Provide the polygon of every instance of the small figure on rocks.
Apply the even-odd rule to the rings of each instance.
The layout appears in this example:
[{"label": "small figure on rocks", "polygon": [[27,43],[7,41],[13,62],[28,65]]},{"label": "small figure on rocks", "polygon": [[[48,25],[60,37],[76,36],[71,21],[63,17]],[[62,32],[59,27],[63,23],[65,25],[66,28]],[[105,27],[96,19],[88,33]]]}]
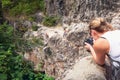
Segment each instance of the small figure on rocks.
[{"label": "small figure on rocks", "polygon": [[85,43],[86,45],[85,44],[86,49],[90,51],[92,55],[95,62],[100,65],[104,65],[105,63],[106,58],[108,57],[110,61],[111,65],[111,72],[112,72],[111,76],[108,76],[112,78],[108,79],[109,80],[120,80],[120,37],[117,36],[120,35],[120,30],[117,30],[113,29],[113,28],[105,19],[101,18],[96,18],[92,20],[89,25],[89,29],[91,37],[94,39],[93,44],[93,45],[88,44],[90,43]]}]

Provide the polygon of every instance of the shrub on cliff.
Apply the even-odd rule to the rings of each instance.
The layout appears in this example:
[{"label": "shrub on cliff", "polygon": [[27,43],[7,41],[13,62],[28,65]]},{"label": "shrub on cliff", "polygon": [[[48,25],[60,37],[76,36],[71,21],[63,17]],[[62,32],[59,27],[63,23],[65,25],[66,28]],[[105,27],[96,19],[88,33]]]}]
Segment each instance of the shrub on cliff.
[{"label": "shrub on cliff", "polygon": [[33,63],[29,61],[27,61],[20,55],[15,52],[16,47],[14,41],[15,43],[17,39],[14,39],[18,37],[14,37],[14,30],[12,26],[8,25],[5,23],[1,25],[0,26],[0,80],[54,80],[53,78],[46,75],[46,74],[39,72],[35,73],[37,72],[34,72],[33,67]]},{"label": "shrub on cliff", "polygon": [[28,15],[34,13],[39,10],[42,11],[44,11],[45,7],[44,4],[44,0],[2,0],[2,5],[3,9],[5,12],[9,12],[11,16],[12,14],[14,16],[19,15]]},{"label": "shrub on cliff", "polygon": [[46,26],[55,26],[57,23],[59,19],[57,16],[46,16],[43,21],[43,24]]}]

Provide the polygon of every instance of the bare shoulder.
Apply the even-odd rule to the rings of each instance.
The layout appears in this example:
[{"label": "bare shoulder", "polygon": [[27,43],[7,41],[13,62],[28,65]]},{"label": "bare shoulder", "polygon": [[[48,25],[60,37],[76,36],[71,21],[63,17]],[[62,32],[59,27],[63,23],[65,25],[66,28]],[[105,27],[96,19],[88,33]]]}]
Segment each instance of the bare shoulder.
[{"label": "bare shoulder", "polygon": [[109,49],[109,44],[108,40],[103,38],[98,38],[100,39],[97,39],[94,43],[93,47],[98,50],[105,51],[107,52]]}]

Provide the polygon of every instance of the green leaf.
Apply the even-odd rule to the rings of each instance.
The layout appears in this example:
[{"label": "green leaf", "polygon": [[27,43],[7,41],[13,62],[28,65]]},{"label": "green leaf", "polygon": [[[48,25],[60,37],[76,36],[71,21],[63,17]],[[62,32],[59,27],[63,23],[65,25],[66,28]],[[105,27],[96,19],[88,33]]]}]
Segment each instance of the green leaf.
[{"label": "green leaf", "polygon": [[7,80],[7,75],[5,74],[0,74],[0,80]]}]

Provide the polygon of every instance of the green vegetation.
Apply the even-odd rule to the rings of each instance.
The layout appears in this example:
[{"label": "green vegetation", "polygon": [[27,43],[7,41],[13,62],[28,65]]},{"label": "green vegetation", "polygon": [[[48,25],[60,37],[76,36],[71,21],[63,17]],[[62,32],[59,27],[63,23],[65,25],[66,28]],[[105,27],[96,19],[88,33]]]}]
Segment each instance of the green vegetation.
[{"label": "green vegetation", "polygon": [[[44,73],[39,72],[35,72],[33,69],[33,65],[34,65],[32,62],[25,60],[22,54],[24,54],[24,52],[28,52],[32,50],[35,46],[40,45],[38,46],[43,46],[43,43],[41,38],[33,38],[30,40],[25,40],[23,37],[24,33],[28,30],[27,27],[25,27],[19,24],[16,28],[14,28],[6,23],[0,23],[0,80],[53,80],[55,79],[51,77]],[[2,12],[3,10],[4,14],[5,15],[10,16],[18,18],[19,16],[28,16],[38,11],[40,11],[44,12],[45,7],[44,4],[44,0],[2,0],[2,7],[0,7],[0,18],[1,20]],[[57,20],[57,18],[53,17],[46,17],[44,21],[44,23],[48,25],[49,26],[55,25]],[[38,27],[36,26],[32,26],[32,29],[36,31]],[[30,20],[33,21],[34,21],[34,17],[31,17]],[[17,53],[20,52],[21,54],[21,55]],[[48,21],[49,19],[50,21],[50,22]],[[1,5],[1,1],[0,3]],[[17,15],[18,17],[16,17]]]},{"label": "green vegetation", "polygon": [[46,16],[43,21],[43,24],[46,26],[55,26],[56,25],[58,20],[59,20],[59,17],[53,16]]},{"label": "green vegetation", "polygon": [[44,0],[2,0],[2,5],[3,9],[5,12],[9,12],[10,14],[10,15],[14,16],[23,15],[28,15],[34,13],[39,10],[40,11],[44,11],[45,7],[44,4]]},{"label": "green vegetation", "polygon": [[[11,16],[16,17],[17,16],[18,17],[22,16],[23,17],[24,15],[24,18],[28,18],[28,20],[32,21],[36,20],[34,19],[36,18],[29,16],[39,11],[43,12],[44,14],[45,12],[45,4],[44,0],[2,0],[2,7],[4,12],[7,16]],[[43,25],[48,26],[53,26],[57,25],[58,22],[60,18],[57,16],[47,16],[43,19],[42,23],[43,21]],[[35,26],[32,27],[34,31],[35,29],[36,31]]]},{"label": "green vegetation", "polygon": [[40,38],[38,38],[34,37],[36,38],[32,37],[31,39],[26,39],[28,40],[18,38],[16,44],[16,51],[18,52],[22,52],[23,53],[32,51],[34,48],[35,47],[43,47],[44,43],[43,45],[43,40]]},{"label": "green vegetation", "polygon": [[[16,43],[13,42],[16,42],[21,43],[18,41],[22,41],[15,38],[19,38],[13,35],[17,34],[14,31],[13,27],[5,23],[1,25],[0,26],[0,80],[55,80],[51,77],[50,77],[47,75],[43,73],[39,72],[35,73],[37,72],[34,72],[33,67],[33,63],[24,59],[22,56],[22,55],[17,54],[16,50],[17,46],[16,48]],[[34,40],[35,43],[38,40]],[[19,47],[21,47],[20,45]]]},{"label": "green vegetation", "polygon": [[0,24],[2,24],[4,20],[3,17],[2,7],[2,3],[1,0],[0,1]]},{"label": "green vegetation", "polygon": [[38,31],[36,30],[40,27],[36,26],[32,26],[32,30],[34,31]]}]

